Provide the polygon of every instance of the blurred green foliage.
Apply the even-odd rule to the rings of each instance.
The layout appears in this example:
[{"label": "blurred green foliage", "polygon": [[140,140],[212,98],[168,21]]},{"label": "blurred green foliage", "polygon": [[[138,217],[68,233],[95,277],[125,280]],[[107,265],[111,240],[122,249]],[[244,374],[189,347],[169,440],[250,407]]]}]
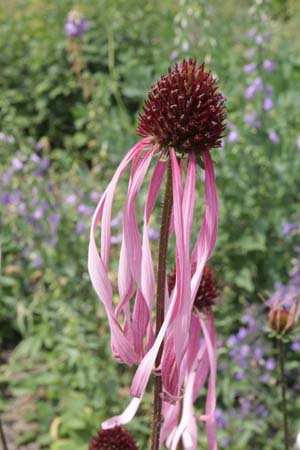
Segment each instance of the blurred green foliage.
[{"label": "blurred green foliage", "polygon": [[[144,98],[151,85],[173,62],[194,55],[218,75],[221,88],[228,99],[228,118],[231,129],[238,130],[238,138],[233,142],[225,137],[225,149],[214,151],[221,210],[218,243],[213,262],[223,293],[222,305],[216,310],[221,360],[231,360],[227,338],[238,331],[245,304],[261,303],[256,294],[272,288],[275,282],[287,280],[296,241],[282,235],[283,224],[299,220],[300,156],[295,142],[300,133],[300,75],[299,39],[295,39],[300,14],[298,2],[283,1],[229,2],[185,0],[177,1],[99,0],[92,2],[81,0],[75,4],[71,1],[21,0],[2,3],[0,10],[0,110],[1,132],[13,138],[13,142],[0,142],[2,193],[17,194],[13,201],[0,198],[1,254],[0,341],[4,354],[9,351],[10,359],[0,370],[0,386],[5,396],[0,403],[1,410],[9,411],[12,398],[31,394],[33,409],[20,419],[37,424],[35,431],[19,436],[19,443],[32,440],[51,450],[83,450],[102,420],[121,411],[128,402],[130,380],[133,372],[115,364],[110,357],[108,329],[103,309],[99,307],[88,278],[86,262],[90,216],[82,205],[92,210],[118,162],[136,140],[135,129]],[[278,379],[268,385],[254,384],[260,399],[267,399],[270,416],[258,419],[254,416],[231,418],[229,430],[221,430],[221,439],[232,438],[227,448],[234,450],[253,448],[277,450],[281,448]],[[263,91],[250,100],[243,95],[252,78],[243,69],[248,62],[246,53],[252,45],[245,33],[255,26],[257,35],[264,32],[271,38],[255,55],[258,73],[273,90],[274,108],[267,113],[263,111]],[[220,403],[229,414],[237,405],[236,393],[246,396],[248,385],[234,377],[236,367],[220,371],[218,384]],[[75,5],[90,22],[90,27],[81,38],[66,38],[64,28],[67,14]],[[128,426],[143,450],[149,435],[150,393],[142,406],[138,419]],[[263,126],[254,129],[245,122],[245,115],[256,111]],[[266,58],[276,62],[276,71],[264,74],[263,62]],[[296,355],[289,351],[289,370],[297,376]],[[298,417],[299,400],[290,403],[290,417]],[[266,353],[273,357],[275,350],[265,334]],[[275,130],[281,142],[275,145],[268,136]],[[121,191],[114,213],[121,209],[124,195]],[[22,168],[12,168],[14,158],[21,162]],[[200,186],[198,202],[201,206],[203,193]],[[264,23],[260,17],[263,11],[268,15]],[[292,422],[293,437],[298,424]]]}]

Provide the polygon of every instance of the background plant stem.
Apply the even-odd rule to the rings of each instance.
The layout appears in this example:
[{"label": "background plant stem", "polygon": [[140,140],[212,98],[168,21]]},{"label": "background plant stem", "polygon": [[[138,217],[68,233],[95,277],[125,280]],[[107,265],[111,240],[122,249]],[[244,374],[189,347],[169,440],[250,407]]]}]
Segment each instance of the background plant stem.
[{"label": "background plant stem", "polygon": [[[172,184],[172,179],[171,162],[169,161],[163,206],[160,233],[158,262],[157,283],[156,310],[156,335],[157,337],[164,320],[164,308],[165,292],[166,272],[167,260],[168,240],[170,221],[173,203]],[[162,400],[161,396],[162,390],[162,382],[161,375],[157,374],[155,377],[154,390],[153,423],[152,427],[151,450],[158,450],[159,448],[160,433],[162,418]],[[163,349],[163,343],[162,343],[155,362],[155,366],[158,370],[160,366]]]},{"label": "background plant stem", "polygon": [[288,420],[287,410],[286,395],[286,387],[285,366],[285,362],[284,345],[282,339],[278,338],[279,354],[280,377],[281,387],[281,405],[283,420],[284,443],[284,448],[285,450],[289,450],[289,443]]},{"label": "background plant stem", "polygon": [[3,450],[8,450],[8,448],[5,436],[3,427],[2,426],[2,422],[0,418],[0,439],[2,444]]}]

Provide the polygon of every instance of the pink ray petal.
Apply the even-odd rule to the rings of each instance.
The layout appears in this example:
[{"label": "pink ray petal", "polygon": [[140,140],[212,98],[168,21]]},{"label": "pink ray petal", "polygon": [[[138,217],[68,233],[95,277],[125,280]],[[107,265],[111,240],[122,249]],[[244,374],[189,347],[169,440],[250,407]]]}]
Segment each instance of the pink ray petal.
[{"label": "pink ray petal", "polygon": [[138,409],[141,402],[141,399],[133,398],[127,407],[123,412],[122,414],[113,417],[109,419],[102,423],[102,429],[108,429],[127,424],[128,423],[132,420],[136,413]]}]

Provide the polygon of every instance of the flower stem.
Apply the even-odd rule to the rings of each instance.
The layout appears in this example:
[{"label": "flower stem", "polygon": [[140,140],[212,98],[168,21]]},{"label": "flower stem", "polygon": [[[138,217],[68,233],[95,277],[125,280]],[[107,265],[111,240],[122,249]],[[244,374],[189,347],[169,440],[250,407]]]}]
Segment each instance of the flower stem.
[{"label": "flower stem", "polygon": [[[165,287],[166,279],[167,254],[170,222],[173,202],[172,183],[172,177],[171,162],[169,161],[167,172],[167,177],[163,205],[161,225],[160,230],[159,251],[158,260],[157,283],[156,308],[156,336],[158,335],[164,320]],[[151,445],[151,450],[159,450],[159,445],[162,417],[162,400],[161,396],[162,390],[162,380],[160,374],[156,374],[154,386],[154,396],[153,419]],[[155,368],[159,371],[163,349],[163,344],[162,342],[155,363]]]},{"label": "flower stem", "polygon": [[2,426],[2,422],[0,418],[0,441],[2,444],[3,450],[8,450],[8,448],[5,436],[3,427]]},{"label": "flower stem", "polygon": [[282,339],[278,338],[279,352],[280,379],[281,385],[281,405],[283,420],[284,443],[284,448],[285,450],[289,450],[289,443],[288,420],[287,410],[286,393],[286,387],[285,366],[285,362],[284,345]]}]

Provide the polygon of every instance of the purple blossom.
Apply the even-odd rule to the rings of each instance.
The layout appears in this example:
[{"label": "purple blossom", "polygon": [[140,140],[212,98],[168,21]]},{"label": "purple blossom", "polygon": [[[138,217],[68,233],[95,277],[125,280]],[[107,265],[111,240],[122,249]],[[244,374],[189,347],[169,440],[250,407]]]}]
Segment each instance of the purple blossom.
[{"label": "purple blossom", "polygon": [[266,72],[273,72],[276,66],[276,63],[274,61],[267,59],[263,61],[263,67]]},{"label": "purple blossom", "polygon": [[276,145],[280,143],[280,139],[278,134],[274,131],[270,131],[268,134],[269,139],[272,143],[276,144]]},{"label": "purple blossom", "polygon": [[79,204],[77,208],[77,212],[81,215],[86,216],[91,216],[93,211],[94,210],[90,207],[84,204]]},{"label": "purple blossom", "polygon": [[32,216],[33,219],[37,221],[41,219],[43,217],[44,213],[44,208],[41,206],[37,208],[34,212]]},{"label": "purple blossom", "polygon": [[226,429],[228,425],[228,424],[224,416],[224,414],[221,409],[217,408],[215,414],[217,426],[220,429]]},{"label": "purple blossom", "polygon": [[45,170],[47,170],[50,166],[50,160],[47,158],[43,158],[41,161],[41,167]]},{"label": "purple blossom", "polygon": [[257,35],[255,41],[258,45],[262,45],[263,43],[263,36],[261,35]]},{"label": "purple blossom", "polygon": [[159,238],[159,232],[156,230],[152,228],[149,228],[148,231],[148,235],[151,240],[158,240]]},{"label": "purple blossom", "polygon": [[5,133],[1,132],[0,133],[0,142],[3,142],[11,144],[15,142],[15,141],[14,137],[10,135],[6,135]]},{"label": "purple blossom", "polygon": [[257,66],[255,62],[251,62],[253,63],[250,63],[244,66],[244,72],[248,74],[249,74],[253,73],[256,69]]},{"label": "purple blossom", "polygon": [[249,59],[253,57],[255,53],[255,49],[256,48],[252,47],[248,49],[246,53],[246,57]]},{"label": "purple blossom", "polygon": [[101,193],[100,193],[96,191],[91,191],[90,195],[89,196],[92,201],[97,202],[98,202],[101,197]]},{"label": "purple blossom", "polygon": [[239,371],[235,372],[234,376],[237,381],[238,379],[238,381],[244,378],[245,378],[245,372],[243,371]]},{"label": "purple blossom", "polygon": [[256,412],[258,415],[262,415],[264,417],[268,416],[269,412],[268,411],[265,407],[264,405],[260,405],[256,408]]},{"label": "purple blossom", "polygon": [[171,61],[175,60],[178,56],[178,52],[175,50],[173,51],[172,51],[170,55],[169,56],[169,57]]},{"label": "purple blossom", "polygon": [[296,149],[299,150],[300,150],[300,136],[297,136],[296,141]]},{"label": "purple blossom", "polygon": [[290,345],[292,351],[297,352],[299,352],[300,350],[300,341],[294,341],[293,343],[292,341],[291,347]]},{"label": "purple blossom", "polygon": [[32,263],[32,267],[36,269],[40,267],[41,266],[43,261],[41,256],[39,255],[37,255],[34,259]]},{"label": "purple blossom", "polygon": [[66,204],[71,205],[71,206],[75,204],[77,200],[77,198],[75,194],[70,194],[66,199]]},{"label": "purple blossom", "polygon": [[81,37],[89,27],[90,23],[87,19],[83,18],[79,11],[73,10],[68,14],[67,21],[65,25],[65,33],[67,37]]},{"label": "purple blossom", "polygon": [[254,128],[258,128],[261,126],[261,122],[258,119],[258,114],[255,112],[247,114],[244,117],[245,122],[250,126]]},{"label": "purple blossom", "polygon": [[233,129],[233,131],[232,129],[228,135],[228,138],[227,139],[229,143],[237,143],[239,140],[239,134],[237,130],[235,129]]},{"label": "purple blossom", "polygon": [[182,44],[182,51],[184,52],[188,52],[189,50],[189,43],[186,41],[185,40]]},{"label": "purple blossom", "polygon": [[247,34],[247,37],[250,39],[254,38],[256,34],[257,31],[256,28],[253,28],[249,30]]},{"label": "purple blossom", "polygon": [[290,223],[285,223],[282,227],[281,232],[283,235],[287,235],[294,229],[295,225],[296,224]]},{"label": "purple blossom", "polygon": [[260,360],[261,360],[264,354],[264,350],[262,348],[258,347],[254,349],[254,355],[255,359],[259,361]]},{"label": "purple blossom", "polygon": [[263,108],[265,112],[270,111],[274,106],[272,99],[268,97],[265,97],[264,100],[263,104]]},{"label": "purple blossom", "polygon": [[121,243],[122,241],[122,235],[120,232],[118,235],[112,236],[111,237],[110,243],[113,245],[116,245]]},{"label": "purple blossom", "polygon": [[111,219],[111,227],[113,228],[117,228],[122,224],[123,214],[123,213],[119,211],[116,216]]},{"label": "purple blossom", "polygon": [[250,99],[253,98],[256,92],[262,90],[263,86],[263,82],[261,78],[259,77],[257,77],[252,83],[245,91],[244,95],[246,99]]},{"label": "purple blossom", "polygon": [[8,192],[4,192],[1,197],[1,201],[2,205],[9,205],[11,202],[11,196]]},{"label": "purple blossom", "polygon": [[41,160],[41,159],[36,153],[32,153],[30,157],[31,161],[35,163],[35,164],[39,164]]},{"label": "purple blossom", "polygon": [[23,162],[19,159],[17,158],[13,158],[11,162],[12,167],[16,170],[21,170],[24,166]]},{"label": "purple blossom", "polygon": [[241,327],[238,332],[237,335],[237,339],[240,341],[244,339],[248,335],[248,331],[245,327]]},{"label": "purple blossom", "polygon": [[84,222],[82,221],[78,221],[76,225],[76,232],[77,234],[81,234],[85,232],[86,228],[86,226]]},{"label": "purple blossom", "polygon": [[225,437],[222,442],[223,449],[224,448],[225,448],[229,446],[231,442],[230,438],[226,437]]},{"label": "purple blossom", "polygon": [[276,361],[272,358],[268,358],[266,361],[265,366],[266,370],[270,371],[274,370],[274,369],[276,366]]},{"label": "purple blossom", "polygon": [[271,85],[266,85],[265,88],[265,92],[267,96],[271,96],[273,93],[273,89]]},{"label": "purple blossom", "polygon": [[270,380],[270,375],[267,373],[263,374],[260,378],[260,381],[265,384],[268,384]]}]

